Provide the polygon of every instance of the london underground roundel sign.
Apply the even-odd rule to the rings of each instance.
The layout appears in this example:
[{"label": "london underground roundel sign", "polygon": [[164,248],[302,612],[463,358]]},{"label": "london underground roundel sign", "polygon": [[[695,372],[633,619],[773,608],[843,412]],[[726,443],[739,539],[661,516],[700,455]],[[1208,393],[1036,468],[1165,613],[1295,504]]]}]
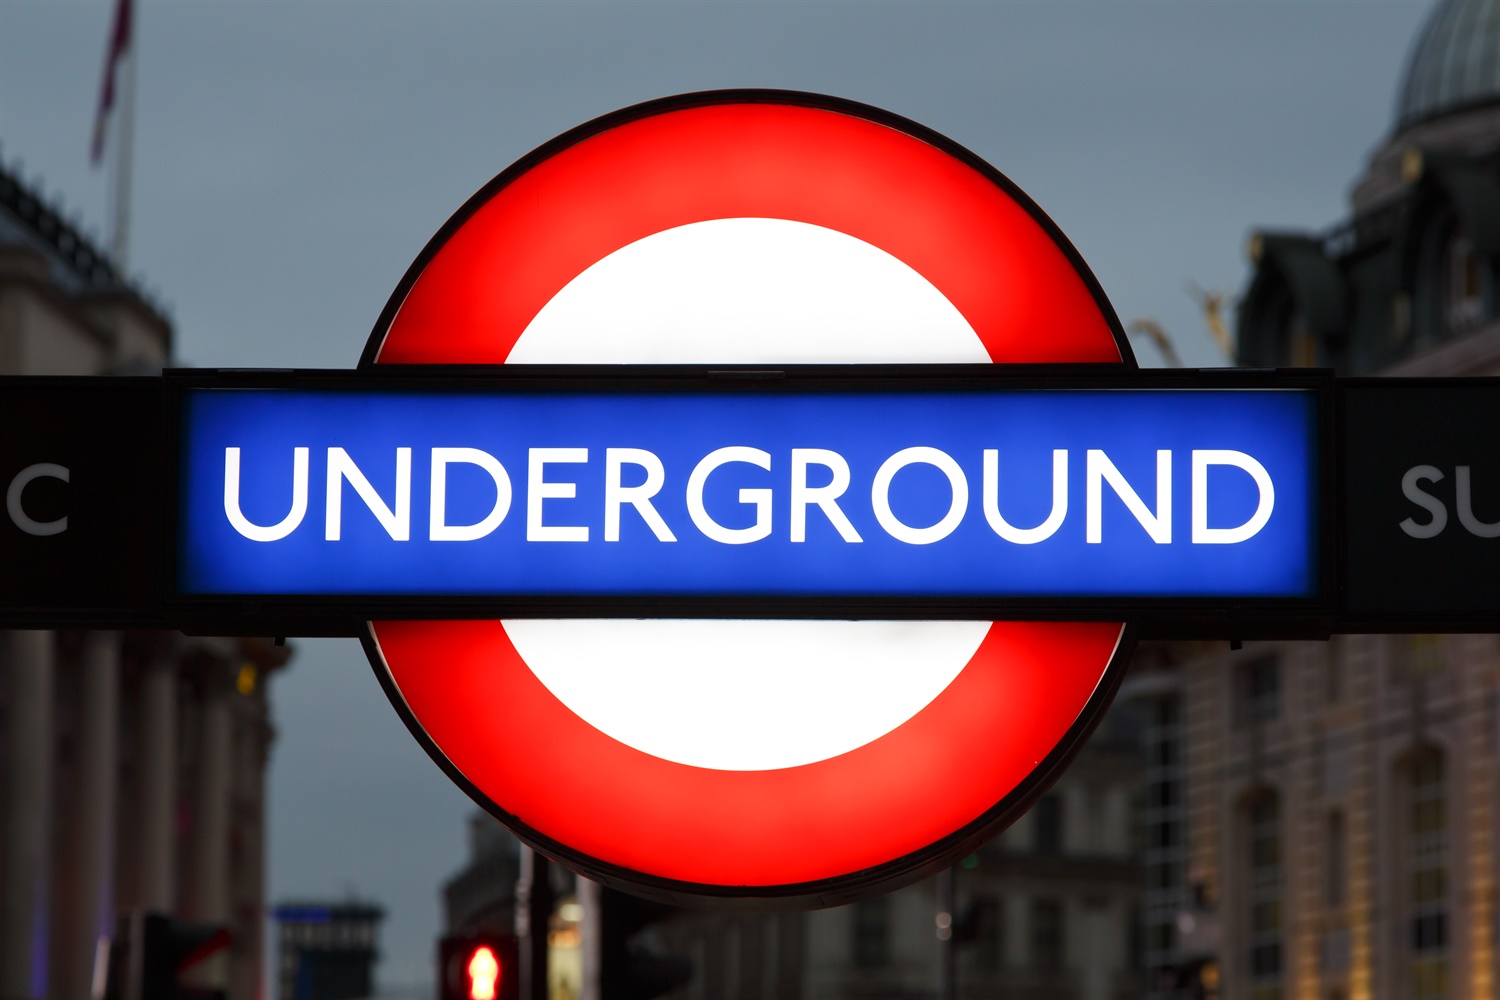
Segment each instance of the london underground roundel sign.
[{"label": "london underground roundel sign", "polygon": [[[393,703],[429,753],[468,793],[539,850],[602,882],[657,897],[832,904],[887,890],[941,868],[997,832],[1051,783],[1107,706],[1130,646],[1126,626],[1110,622],[589,620],[371,622],[367,649]],[[1006,178],[963,148],[919,125],[863,105],[797,93],[735,90],[665,99],[606,116],[555,139],[495,178],[451,219],[408,271],[377,324],[360,364],[982,362],[1134,365],[1118,322],[1093,277],[1056,227]]]}]

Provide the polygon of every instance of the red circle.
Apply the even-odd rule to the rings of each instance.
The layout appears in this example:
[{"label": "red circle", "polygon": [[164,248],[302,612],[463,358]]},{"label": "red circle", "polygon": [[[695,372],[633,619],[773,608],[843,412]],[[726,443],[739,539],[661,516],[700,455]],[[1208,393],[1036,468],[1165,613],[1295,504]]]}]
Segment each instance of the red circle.
[{"label": "red circle", "polygon": [[[468,791],[526,839],[592,875],[630,888],[791,897],[842,883],[887,888],[875,872],[908,881],[1003,821],[1044,786],[1105,705],[1124,626],[1104,623],[995,623],[953,684],[907,722],[865,746],[813,764],[767,771],[721,771],[670,762],[631,748],[587,724],[548,691],[519,657],[500,622],[372,622],[372,660],[387,673],[392,700],[433,755]],[[367,362],[414,364],[502,364],[534,315],[575,276],[617,249],[668,228],[719,218],[765,217],[817,224],[857,237],[899,258],[936,286],[968,320],[994,361],[1002,363],[1131,363],[1117,322],[1080,259],[1044,215],[1003,177],[948,140],[882,112],[808,95],[725,93],[654,103],[575,130],[496,178],[438,234],[398,288],[367,347]]]}]

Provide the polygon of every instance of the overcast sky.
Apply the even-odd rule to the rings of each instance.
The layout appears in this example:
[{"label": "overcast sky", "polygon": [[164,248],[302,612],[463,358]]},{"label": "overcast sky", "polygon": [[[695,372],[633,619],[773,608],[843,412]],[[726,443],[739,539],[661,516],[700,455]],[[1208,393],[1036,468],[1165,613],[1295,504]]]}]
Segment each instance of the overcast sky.
[{"label": "overcast sky", "polygon": [[[670,93],[721,87],[779,87],[825,92],[885,107],[936,128],[984,156],[1028,192],[1076,244],[1125,321],[1147,315],[1166,325],[1189,364],[1220,363],[1184,283],[1237,291],[1245,282],[1244,237],[1251,227],[1322,228],[1341,219],[1349,186],[1387,131],[1408,48],[1431,3],[1415,2],[687,3],[147,3],[138,15],[139,81],[131,268],[172,307],[180,362],[200,366],[351,367],[394,284],[434,231],[480,185],[530,148],[596,114]],[[271,762],[270,898],[362,894],[389,907],[380,975],[384,984],[430,984],[440,881],[463,864],[464,799],[416,747],[383,698],[355,642],[299,641],[297,658],[272,691],[279,734]],[[0,1],[0,157],[101,234],[105,229],[105,177],[88,166],[88,145],[111,3]],[[1160,363],[1148,345],[1136,345],[1143,364]]]}]

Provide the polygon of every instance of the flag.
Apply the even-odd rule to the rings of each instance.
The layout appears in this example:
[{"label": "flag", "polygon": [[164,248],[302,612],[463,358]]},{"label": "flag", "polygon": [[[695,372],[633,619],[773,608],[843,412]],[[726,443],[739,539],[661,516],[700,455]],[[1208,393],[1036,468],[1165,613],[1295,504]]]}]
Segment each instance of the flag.
[{"label": "flag", "polygon": [[96,111],[91,150],[91,164],[98,165],[102,160],[107,124],[115,103],[119,65],[129,50],[132,30],[133,0],[117,0],[113,24],[107,45],[99,103]]}]

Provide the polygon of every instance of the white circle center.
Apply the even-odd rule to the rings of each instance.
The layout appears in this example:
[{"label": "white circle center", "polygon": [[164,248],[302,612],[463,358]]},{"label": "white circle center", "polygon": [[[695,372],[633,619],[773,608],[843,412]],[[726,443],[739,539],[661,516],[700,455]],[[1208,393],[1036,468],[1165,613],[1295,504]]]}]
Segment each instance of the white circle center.
[{"label": "white circle center", "polygon": [[595,620],[508,620],[504,624],[518,652],[550,692],[596,729],[640,751],[682,764],[728,770],[762,770],[797,766],[833,757],[872,741],[901,725],[936,698],[974,655],[990,626],[985,622]]},{"label": "white circle center", "polygon": [[823,227],[781,219],[733,218],[701,222],[661,231],[612,252],[572,280],[538,312],[518,340],[507,361],[521,363],[799,363],[988,362],[988,354],[966,319],[931,282],[895,256],[852,236]]},{"label": "white circle center", "polygon": [[[728,770],[764,770],[802,765],[837,756],[888,734],[929,704],[966,666],[990,627],[988,622],[509,620],[504,624],[521,657],[552,694],[593,727],[642,752],[687,765]],[[931,282],[895,256],[845,233],[782,219],[734,218],[693,223],[654,234],[609,254],[569,282],[531,321],[506,360],[518,363],[902,363],[989,362],[989,355],[969,323]]]}]

